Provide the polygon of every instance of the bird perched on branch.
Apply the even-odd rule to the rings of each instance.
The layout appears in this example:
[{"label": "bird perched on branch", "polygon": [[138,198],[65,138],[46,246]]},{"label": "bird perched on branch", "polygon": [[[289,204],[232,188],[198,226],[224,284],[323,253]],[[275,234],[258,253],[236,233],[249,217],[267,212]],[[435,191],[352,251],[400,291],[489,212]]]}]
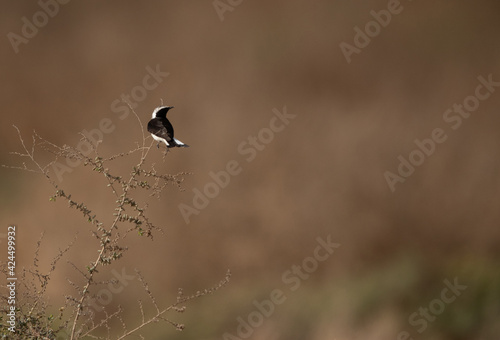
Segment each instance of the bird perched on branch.
[{"label": "bird perched on branch", "polygon": [[174,137],[174,130],[172,125],[166,117],[167,113],[170,109],[175,108],[172,106],[160,106],[155,109],[152,114],[152,119],[148,122],[147,129],[151,134],[153,138],[158,142],[157,147],[159,148],[160,141],[166,144],[167,148],[178,147],[190,147]]}]

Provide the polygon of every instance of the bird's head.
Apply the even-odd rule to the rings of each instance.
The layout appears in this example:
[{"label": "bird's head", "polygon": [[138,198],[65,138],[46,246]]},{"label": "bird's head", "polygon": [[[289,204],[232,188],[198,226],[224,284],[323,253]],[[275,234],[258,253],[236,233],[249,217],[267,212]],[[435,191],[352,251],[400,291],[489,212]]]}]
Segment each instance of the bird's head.
[{"label": "bird's head", "polygon": [[171,109],[175,107],[173,106],[159,106],[154,110],[152,114],[152,118],[161,117],[166,117],[167,112]]}]

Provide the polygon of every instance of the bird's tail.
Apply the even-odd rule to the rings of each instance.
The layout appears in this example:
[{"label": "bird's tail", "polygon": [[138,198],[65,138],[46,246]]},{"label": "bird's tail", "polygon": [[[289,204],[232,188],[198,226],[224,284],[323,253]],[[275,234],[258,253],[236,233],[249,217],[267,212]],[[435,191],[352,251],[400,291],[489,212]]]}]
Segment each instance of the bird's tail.
[{"label": "bird's tail", "polygon": [[189,147],[189,145],[185,144],[179,140],[175,138],[173,138],[174,141],[177,147]]}]

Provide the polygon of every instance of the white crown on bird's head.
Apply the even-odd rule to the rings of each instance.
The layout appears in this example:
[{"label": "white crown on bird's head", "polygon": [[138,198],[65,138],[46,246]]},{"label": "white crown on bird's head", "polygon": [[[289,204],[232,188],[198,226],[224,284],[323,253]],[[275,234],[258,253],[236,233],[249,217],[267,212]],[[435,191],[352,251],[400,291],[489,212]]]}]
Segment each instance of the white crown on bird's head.
[{"label": "white crown on bird's head", "polygon": [[156,108],[155,108],[152,114],[152,118],[156,118],[156,113],[162,109],[166,108],[171,109],[175,107],[173,106],[160,106]]}]

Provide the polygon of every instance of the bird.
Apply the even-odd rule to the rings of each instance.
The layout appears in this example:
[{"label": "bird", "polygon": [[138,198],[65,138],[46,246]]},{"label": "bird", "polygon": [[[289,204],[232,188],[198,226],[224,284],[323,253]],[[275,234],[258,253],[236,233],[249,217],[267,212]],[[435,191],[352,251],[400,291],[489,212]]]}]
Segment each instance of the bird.
[{"label": "bird", "polygon": [[170,109],[174,108],[174,106],[159,106],[153,111],[152,115],[152,119],[148,122],[147,129],[151,134],[154,140],[158,141],[157,145],[158,149],[161,141],[166,144],[167,148],[178,147],[189,147],[189,145],[185,144],[179,140],[174,137],[174,129],[172,125],[166,117],[167,113]]}]

